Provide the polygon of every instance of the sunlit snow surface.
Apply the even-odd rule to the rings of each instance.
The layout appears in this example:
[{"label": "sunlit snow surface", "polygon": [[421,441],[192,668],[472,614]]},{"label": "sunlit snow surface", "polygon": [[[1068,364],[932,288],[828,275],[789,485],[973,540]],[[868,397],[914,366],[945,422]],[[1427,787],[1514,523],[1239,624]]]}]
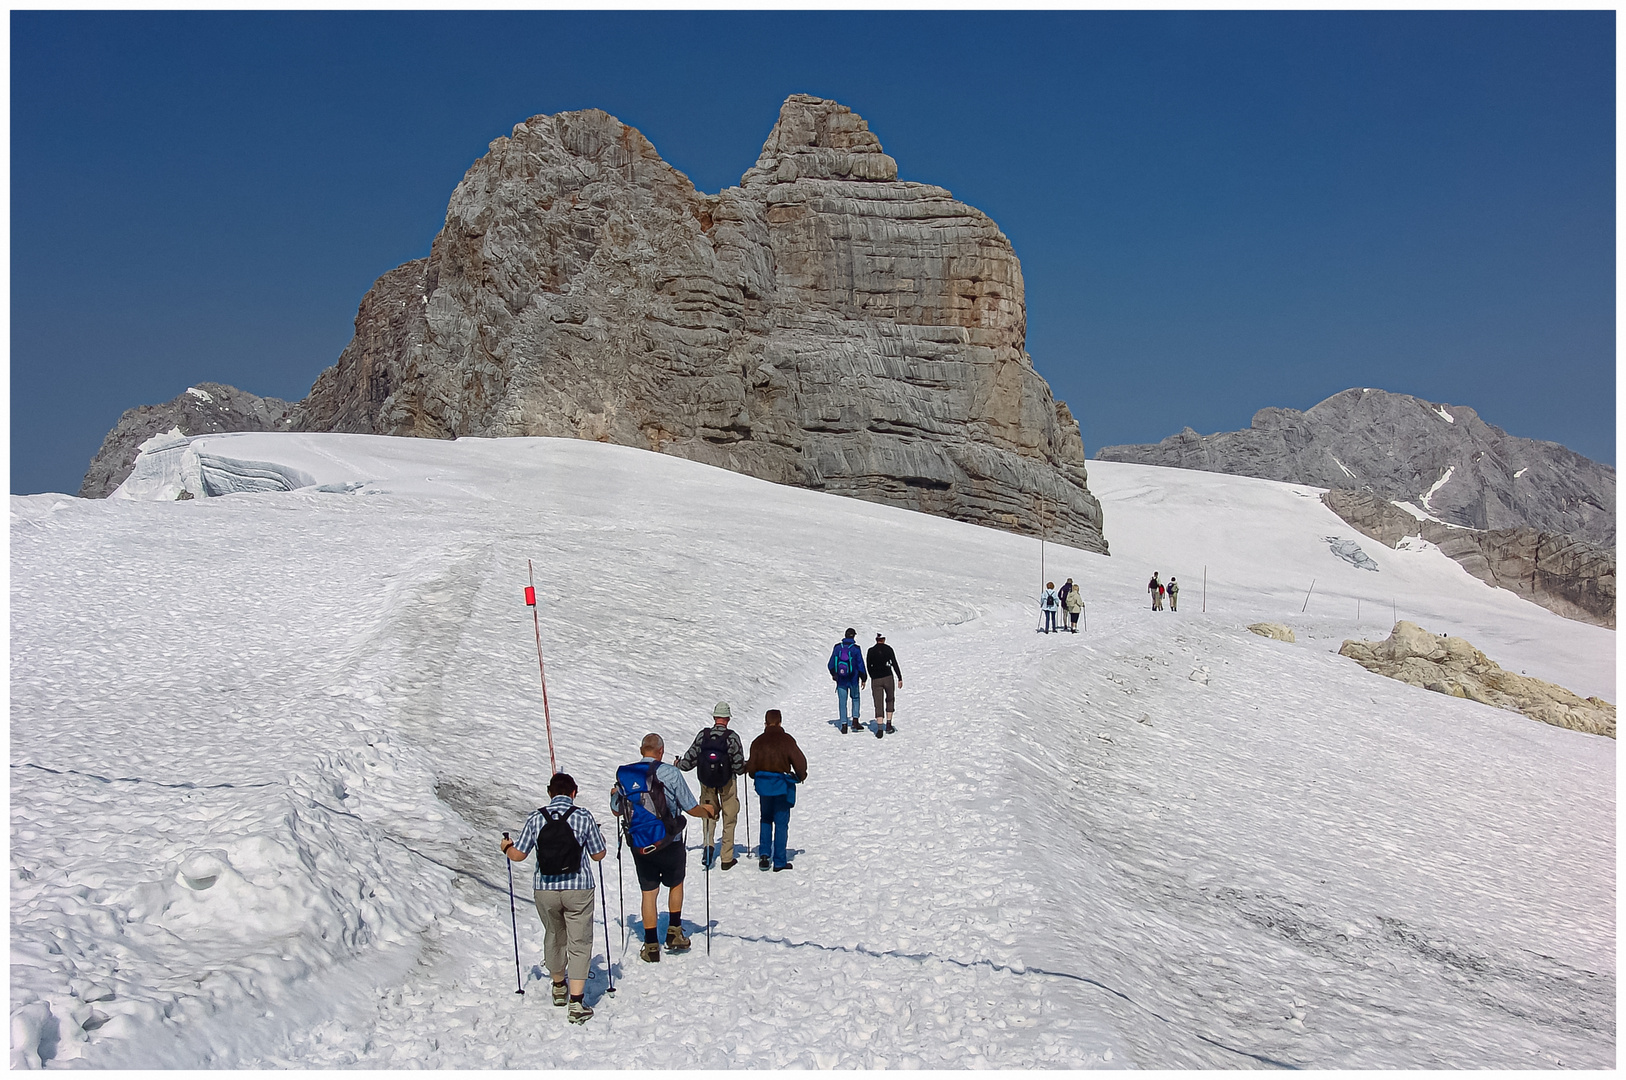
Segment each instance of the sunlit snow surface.
[{"label": "sunlit snow surface", "polygon": [[[1614,632],[1567,621],[1471,578],[1430,544],[1399,552],[1364,542],[1376,574],[1337,559],[1327,537],[1358,538],[1305,488],[1207,473],[1092,461],[1113,556],[1044,546],[1044,576],[1083,583],[1087,633],[1036,635],[1039,541],[783,486],[626,448],[560,440],[393,440],[361,436],[254,434],[193,439],[202,461],[248,463],[316,486],[182,501],[12,498],[11,865],[13,1063],[77,1066],[642,1066],[1613,1066],[1615,743],[1385,680],[1334,654],[1343,637],[1381,638],[1397,616],[1467,637],[1502,665],[1614,700]],[[534,560],[558,755],[602,822],[612,773],[650,729],[682,748],[722,698],[748,740],[777,706],[811,762],[791,825],[794,871],[763,875],[749,859],[711,879],[712,953],[704,952],[705,883],[693,854],[684,916],[697,947],[654,966],[638,962],[636,884],[625,863],[631,945],[622,947],[614,854],[605,863],[616,995],[595,960],[590,1023],[572,1028],[540,987],[541,932],[518,866],[520,951],[529,994],[517,996],[505,866],[496,841],[543,801],[548,765],[532,618],[522,601],[527,559]],[[888,634],[906,674],[894,737],[838,734],[825,660],[844,626]],[[1153,571],[1180,579],[1180,612],[1151,613],[1144,586]],[[1294,627],[1293,646],[1247,633],[1261,619]]]}]

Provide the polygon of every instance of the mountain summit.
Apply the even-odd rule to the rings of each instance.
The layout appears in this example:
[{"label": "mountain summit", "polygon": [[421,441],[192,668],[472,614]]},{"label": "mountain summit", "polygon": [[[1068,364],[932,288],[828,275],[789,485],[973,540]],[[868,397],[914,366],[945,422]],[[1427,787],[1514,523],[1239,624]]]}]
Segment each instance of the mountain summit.
[{"label": "mountain summit", "polygon": [[758,159],[738,186],[708,196],[664,160],[639,132],[599,109],[532,117],[495,142],[457,186],[430,255],[384,274],[361,302],[354,339],[296,412],[296,429],[422,436],[565,436],[655,449],[761,478],[886,503],[1104,551],[1099,505],[1087,489],[1085,456],[1077,422],[1034,369],[1025,348],[1025,301],[1019,261],[995,222],[939,187],[897,180],[897,168],[862,118],[834,101],[798,94],[787,99]]}]

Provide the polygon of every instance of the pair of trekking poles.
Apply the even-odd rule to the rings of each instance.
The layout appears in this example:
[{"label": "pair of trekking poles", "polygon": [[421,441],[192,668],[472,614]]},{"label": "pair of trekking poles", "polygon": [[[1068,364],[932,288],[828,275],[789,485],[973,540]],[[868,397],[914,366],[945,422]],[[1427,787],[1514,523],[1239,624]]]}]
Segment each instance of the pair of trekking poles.
[{"label": "pair of trekking poles", "polygon": [[[516,969],[516,994],[524,995],[517,935],[517,912],[515,904],[512,869],[513,862],[505,853],[504,857],[508,865],[508,887],[510,902]],[[616,992],[613,977],[612,961],[608,951],[608,932],[607,899],[604,895],[604,879],[601,863],[598,867],[601,899],[604,923],[606,972],[608,983],[606,992],[612,994]],[[619,832],[618,834],[618,877],[619,875]],[[504,839],[510,839],[509,833],[503,832]]]}]

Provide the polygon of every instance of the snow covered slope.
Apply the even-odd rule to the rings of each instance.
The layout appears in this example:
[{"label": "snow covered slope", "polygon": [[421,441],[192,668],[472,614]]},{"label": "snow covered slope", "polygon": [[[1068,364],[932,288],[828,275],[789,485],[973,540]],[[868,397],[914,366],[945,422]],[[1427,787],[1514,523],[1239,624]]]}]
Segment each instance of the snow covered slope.
[{"label": "snow covered slope", "polygon": [[[1377,572],[1336,557],[1331,539],[1359,540],[1304,488],[1217,475],[1093,461],[1090,484],[1104,502],[1112,558],[1045,546],[1045,574],[1084,584],[1087,633],[1035,635],[1040,543],[977,527],[763,482],[633,449],[565,440],[397,440],[363,436],[242,434],[200,437],[134,475],[126,494],[173,498],[178,479],[236,493],[181,502],[13,497],[11,541],[12,1064],[57,1066],[1120,1066],[1611,1066],[1614,1062],[1614,743],[1382,679],[1333,654],[1342,637],[1385,635],[1393,613],[1471,639],[1502,665],[1613,699],[1614,632],[1567,621],[1479,583],[1437,552],[1361,545]],[[620,944],[615,858],[605,862],[616,995],[605,995],[601,958],[588,991],[599,1015],[575,1029],[537,992],[516,996],[505,865],[495,842],[542,801],[548,767],[530,613],[521,600],[527,558],[535,561],[554,731],[561,759],[602,821],[612,773],[650,729],[683,746],[723,698],[748,739],[777,706],[811,762],[790,828],[795,871],[760,875],[749,862],[710,876],[713,948],[646,966]],[[839,735],[824,661],[844,626],[888,634],[906,674],[895,737]],[[1155,568],[1182,581],[1181,612],[1149,612],[1143,584]],[[540,925],[519,908],[524,979],[540,980]],[[699,934],[706,886],[693,857],[684,920]],[[1294,626],[1296,646],[1246,633],[1261,618]],[[636,890],[626,864],[628,929],[638,937]]]}]

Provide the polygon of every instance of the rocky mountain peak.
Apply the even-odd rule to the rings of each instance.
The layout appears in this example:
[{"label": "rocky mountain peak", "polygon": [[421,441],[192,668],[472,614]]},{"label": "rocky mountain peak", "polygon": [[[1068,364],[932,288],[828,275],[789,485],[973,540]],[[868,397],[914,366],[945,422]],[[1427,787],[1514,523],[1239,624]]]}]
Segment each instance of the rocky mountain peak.
[{"label": "rocky mountain peak", "polygon": [[1020,266],[1008,240],[988,217],[935,186],[897,181],[897,167],[863,119],[839,103],[801,94],[787,98],[757,162],[738,187],[702,194],[637,131],[599,109],[531,117],[494,141],[456,187],[429,255],[382,274],[360,303],[352,341],[295,410],[294,429],[432,437],[559,436],[612,442],[674,454],[769,480],[881,502],[1105,552],[1099,505],[1089,491],[1079,424],[1037,373],[1025,348],[1025,298]]},{"label": "rocky mountain peak", "polygon": [[883,152],[880,142],[862,118],[840,103],[803,94],[788,97],[754,167],[742,177],[742,186],[793,182],[799,179],[848,180],[890,182],[897,180],[897,162]]}]

